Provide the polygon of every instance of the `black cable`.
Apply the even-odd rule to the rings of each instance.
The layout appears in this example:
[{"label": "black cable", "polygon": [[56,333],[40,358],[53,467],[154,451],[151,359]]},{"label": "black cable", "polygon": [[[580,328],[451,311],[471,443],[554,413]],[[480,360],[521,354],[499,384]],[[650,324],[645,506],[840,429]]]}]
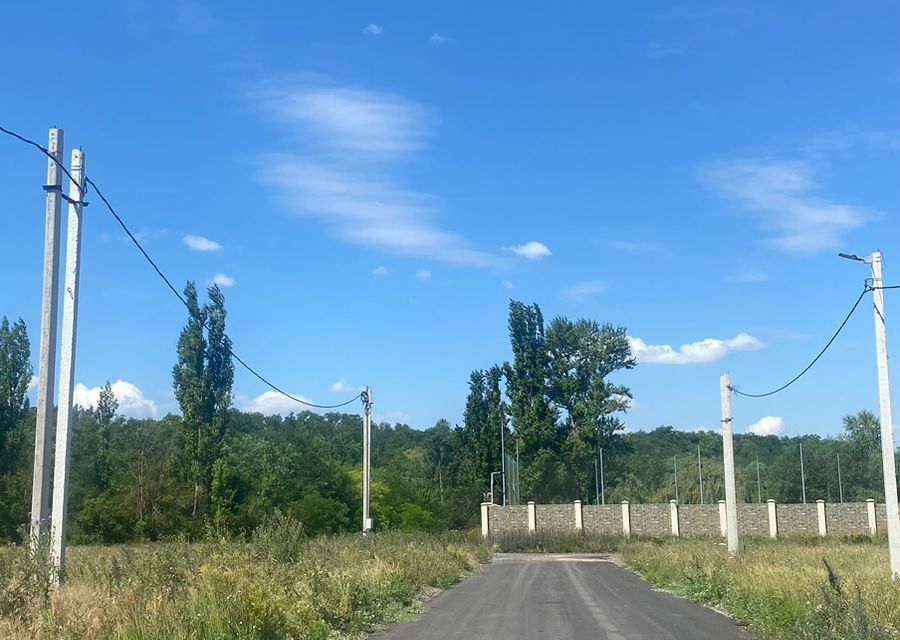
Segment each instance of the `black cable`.
[{"label": "black cable", "polygon": [[850,311],[831,338],[806,368],[805,368],[791,380],[777,389],[765,393],[757,394],[751,394],[743,392],[733,386],[728,387],[734,392],[739,395],[750,398],[760,398],[770,396],[780,392],[792,385],[811,369],[827,350],[836,339],[858,307],[866,293],[871,291],[872,287],[866,284]]},{"label": "black cable", "polygon": [[[105,206],[156,273],[184,306],[191,312],[189,304],[166,276],[140,243],[93,180],[85,175],[85,182],[92,187]],[[267,386],[288,399],[309,407],[323,409],[331,409],[343,407],[355,401],[361,397],[361,393],[346,402],[332,405],[322,405],[309,402],[295,396],[283,390],[265,378],[235,353],[230,347],[226,347],[228,353],[248,371]],[[38,143],[12,131],[0,126],[1,132],[38,149],[61,169],[73,184],[79,185],[65,166],[44,147]],[[210,328],[201,320],[201,324],[208,329]],[[82,200],[84,191],[82,189]]]}]

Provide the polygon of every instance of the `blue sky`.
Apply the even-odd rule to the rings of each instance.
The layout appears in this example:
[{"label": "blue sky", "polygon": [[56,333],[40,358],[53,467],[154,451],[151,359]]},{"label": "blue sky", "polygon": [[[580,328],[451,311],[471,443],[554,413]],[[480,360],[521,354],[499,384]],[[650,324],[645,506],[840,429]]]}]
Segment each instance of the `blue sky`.
[{"label": "blue sky", "polygon": [[[65,128],[67,147],[83,146],[91,174],[174,282],[223,283],[236,351],[285,388],[319,403],[341,402],[364,383],[373,386],[377,417],[428,427],[441,417],[460,422],[469,371],[509,358],[505,322],[509,297],[540,303],[546,316],[582,316],[627,326],[641,364],[618,378],[633,389],[636,404],[625,418],[630,430],[670,424],[686,429],[719,426],[718,376],[726,369],[745,391],[769,390],[793,376],[817,352],[859,294],[867,267],[835,258],[836,251],[885,252],[887,283],[900,282],[896,215],[900,161],[900,41],[895,37],[900,10],[884,1],[862,11],[838,2],[670,3],[269,3],[264,10],[238,2],[61,2],[48,17],[43,6],[20,2],[4,7],[0,123],[43,141],[51,124]],[[77,376],[83,403],[106,379],[116,381],[127,413],[157,416],[177,408],[170,389],[175,340],[186,316],[95,199],[86,211]],[[786,434],[838,432],[842,414],[877,405],[871,305],[865,304],[821,363],[791,390],[766,400],[735,400],[735,425],[739,432],[762,420],[762,429]],[[4,194],[0,265],[5,274],[0,313],[25,318],[38,351],[45,162],[31,149],[0,139],[0,185]],[[290,408],[240,369],[235,384],[236,406],[281,412]],[[896,352],[898,327],[889,331],[889,348]],[[900,302],[887,291],[888,314]]]}]

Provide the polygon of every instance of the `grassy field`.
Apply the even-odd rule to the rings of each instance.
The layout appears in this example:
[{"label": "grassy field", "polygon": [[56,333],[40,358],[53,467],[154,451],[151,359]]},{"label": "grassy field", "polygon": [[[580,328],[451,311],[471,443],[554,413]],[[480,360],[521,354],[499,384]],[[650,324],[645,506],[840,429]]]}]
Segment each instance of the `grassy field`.
[{"label": "grassy field", "polygon": [[47,590],[47,573],[22,550],[0,552],[0,639],[40,639],[93,640],[318,639],[361,636],[385,623],[402,619],[415,610],[422,595],[449,586],[490,558],[490,549],[473,534],[444,535],[385,533],[365,539],[358,535],[303,538],[298,524],[285,520],[262,529],[249,544],[232,541],[214,541],[199,543],[166,543],[113,547],[71,547],[66,585],[61,591]]}]

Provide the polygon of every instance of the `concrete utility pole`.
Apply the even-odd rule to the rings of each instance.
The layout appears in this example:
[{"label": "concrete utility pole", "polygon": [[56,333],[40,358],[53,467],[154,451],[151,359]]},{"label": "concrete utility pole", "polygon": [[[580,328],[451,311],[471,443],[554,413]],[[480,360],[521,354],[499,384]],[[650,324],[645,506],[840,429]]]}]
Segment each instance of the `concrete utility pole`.
[{"label": "concrete utility pole", "polygon": [[502,494],[503,506],[507,506],[507,480],[506,465],[505,442],[504,436],[506,428],[506,418],[501,400],[499,409],[500,415],[500,421],[501,431],[500,435],[501,445],[501,462],[502,484]]},{"label": "concrete utility pole", "polygon": [[[49,521],[52,439],[51,423],[53,417],[56,364],[59,276],[60,235],[62,172],[58,163],[48,158],[47,182],[45,186],[46,196],[44,262],[41,329],[38,380],[31,514],[31,549],[36,550]],[[64,135],[62,129],[52,128],[49,132],[48,152],[61,164],[64,159]]]},{"label": "concrete utility pole", "polygon": [[761,503],[761,480],[760,471],[759,458],[760,457],[756,456],[756,465],[757,477],[758,499],[758,503],[762,504]]},{"label": "concrete utility pole", "polygon": [[701,454],[700,447],[699,443],[697,447],[698,459],[698,469],[700,500],[700,504],[704,503],[703,485],[702,466]]},{"label": "concrete utility pole", "polygon": [[726,523],[727,545],[728,550],[732,555],[738,552],[738,541],[735,475],[733,445],[732,394],[730,380],[730,373],[726,372],[721,375],[720,385],[722,412],[723,445],[726,503]]},{"label": "concrete utility pole", "polygon": [[900,508],[898,508],[898,499],[889,382],[883,286],[882,257],[879,250],[870,255],[874,304],[874,314],[880,410],[882,457],[885,492],[889,555],[891,572],[894,579],[900,578]]},{"label": "concrete utility pole", "polygon": [[605,482],[604,467],[603,450],[601,447],[600,454],[600,477],[601,499],[601,504],[605,506]]},{"label": "concrete utility pole", "polygon": [[373,524],[370,515],[371,452],[371,418],[372,396],[371,388],[366,386],[361,394],[363,406],[363,472],[362,476],[363,486],[363,498],[362,530],[364,535],[373,529]]},{"label": "concrete utility pole", "polygon": [[805,483],[805,472],[803,452],[802,445],[802,441],[799,445],[800,457],[801,484],[802,490],[802,499],[803,505],[807,503]]},{"label": "concrete utility pole", "polygon": [[494,502],[494,477],[498,475],[502,475],[502,471],[495,471],[490,473],[489,479],[490,489],[490,501],[492,505]]},{"label": "concrete utility pole", "polygon": [[837,470],[839,486],[839,493],[840,503],[844,503],[843,493],[841,471],[840,462],[840,458],[839,453],[836,454],[837,464]]},{"label": "concrete utility pole", "polygon": [[673,457],[674,469],[674,477],[675,499],[676,503],[680,502],[679,501],[678,480],[677,457]]},{"label": "concrete utility pole", "polygon": [[62,332],[59,393],[54,464],[53,497],[51,521],[51,553],[53,582],[58,585],[63,578],[66,547],[70,443],[75,366],[81,252],[85,157],[80,148],[72,151],[70,171],[73,179],[69,187],[69,197]]}]

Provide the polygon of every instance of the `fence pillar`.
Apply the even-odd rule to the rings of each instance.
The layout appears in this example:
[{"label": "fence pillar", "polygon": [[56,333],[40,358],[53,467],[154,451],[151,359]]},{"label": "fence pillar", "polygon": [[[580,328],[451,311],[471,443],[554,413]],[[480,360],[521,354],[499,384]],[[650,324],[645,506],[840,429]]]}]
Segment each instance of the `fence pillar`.
[{"label": "fence pillar", "polygon": [[487,538],[490,534],[490,503],[484,502],[481,505],[481,532],[483,537]]},{"label": "fence pillar", "polygon": [[827,529],[825,507],[825,501],[821,499],[816,500],[818,527],[818,535],[824,538],[827,534]]},{"label": "fence pillar", "polygon": [[528,528],[530,533],[534,533],[536,530],[536,504],[532,501],[527,502],[528,516]]},{"label": "fence pillar", "polygon": [[769,534],[771,539],[776,539],[778,535],[778,529],[777,516],[776,503],[774,499],[767,499],[768,514]]},{"label": "fence pillar", "polygon": [[624,538],[630,538],[631,532],[630,513],[630,509],[629,502],[626,500],[621,503],[622,512],[623,534]]},{"label": "fence pillar", "polygon": [[723,499],[718,501],[719,513],[719,519],[721,536],[726,538],[727,534],[727,518],[726,503]]},{"label": "fence pillar", "polygon": [[574,505],[575,529],[579,533],[583,532],[584,527],[583,524],[583,519],[582,500],[575,500]]},{"label": "fence pillar", "polygon": [[866,504],[868,519],[868,526],[870,535],[875,536],[877,531],[876,506],[875,500],[867,499]]},{"label": "fence pillar", "polygon": [[670,508],[671,528],[671,532],[674,537],[680,537],[679,522],[679,518],[678,505],[677,501],[673,499],[674,500],[670,500]]}]

